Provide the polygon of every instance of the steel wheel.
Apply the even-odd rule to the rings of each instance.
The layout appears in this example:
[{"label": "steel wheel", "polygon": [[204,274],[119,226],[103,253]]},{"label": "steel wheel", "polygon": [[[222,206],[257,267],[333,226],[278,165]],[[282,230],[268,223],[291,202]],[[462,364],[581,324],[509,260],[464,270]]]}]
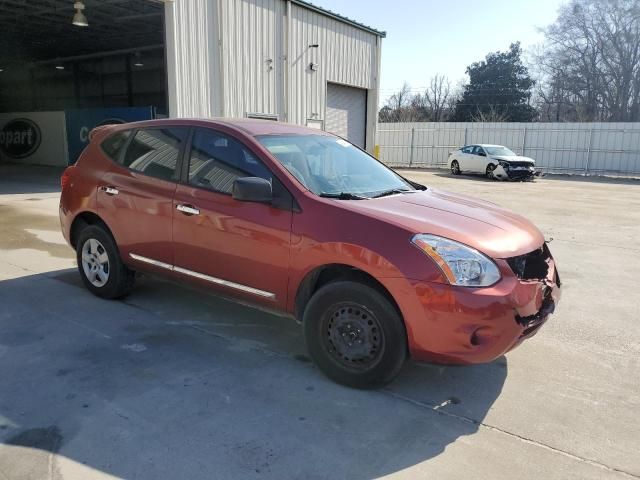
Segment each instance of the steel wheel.
[{"label": "steel wheel", "polygon": [[109,257],[105,248],[100,241],[94,238],[90,238],[82,245],[82,266],[85,276],[92,285],[99,288],[104,286],[108,282],[109,278],[110,268]]},{"label": "steel wheel", "polygon": [[319,288],[313,295],[305,308],[303,320],[305,340],[310,356],[323,373],[338,383],[357,388],[374,388],[384,385],[396,377],[407,357],[407,340],[405,327],[402,317],[386,295],[371,286],[352,280],[339,280],[327,284]]},{"label": "steel wheel", "polygon": [[455,159],[451,164],[451,173],[454,175],[459,175],[460,173],[460,169],[459,164]]},{"label": "steel wheel", "polygon": [[328,313],[324,319],[325,347],[333,359],[346,369],[353,370],[368,370],[379,361],[384,347],[384,336],[379,322],[375,315],[363,306],[350,302],[344,302],[334,306]]}]

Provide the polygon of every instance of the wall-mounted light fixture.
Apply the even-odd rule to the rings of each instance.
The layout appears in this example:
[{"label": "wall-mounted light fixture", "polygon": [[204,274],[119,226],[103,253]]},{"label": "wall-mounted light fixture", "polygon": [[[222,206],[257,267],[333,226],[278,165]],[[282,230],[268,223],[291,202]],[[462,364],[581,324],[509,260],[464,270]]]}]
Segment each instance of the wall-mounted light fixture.
[{"label": "wall-mounted light fixture", "polygon": [[312,71],[317,71],[319,66],[317,63],[312,62],[312,63],[309,64],[309,69]]},{"label": "wall-mounted light fixture", "polygon": [[72,24],[76,26],[83,27],[88,27],[88,21],[86,17],[83,12],[85,6],[82,1],[77,1],[73,4],[76,11],[73,17]]},{"label": "wall-mounted light fixture", "polygon": [[56,64],[55,67],[56,70],[65,70],[65,69],[64,65],[60,64]]},{"label": "wall-mounted light fixture", "polygon": [[133,65],[133,66],[138,67],[143,67],[144,65],[144,64],[141,59],[141,55],[140,52],[135,52],[134,56]]},{"label": "wall-mounted light fixture", "polygon": [[309,48],[319,48],[319,44],[315,43],[316,44],[311,44],[310,43]]}]

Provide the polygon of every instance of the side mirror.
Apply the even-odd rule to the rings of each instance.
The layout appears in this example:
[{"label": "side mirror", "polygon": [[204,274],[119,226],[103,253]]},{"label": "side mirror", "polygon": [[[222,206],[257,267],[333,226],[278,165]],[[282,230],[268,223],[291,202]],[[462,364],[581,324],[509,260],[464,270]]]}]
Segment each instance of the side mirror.
[{"label": "side mirror", "polygon": [[486,157],[486,153],[484,152],[479,152],[478,154],[479,156]]},{"label": "side mirror", "polygon": [[253,202],[267,203],[271,202],[273,198],[271,182],[262,178],[256,177],[243,177],[235,180],[233,184],[232,193],[232,197],[236,200],[240,201]]}]

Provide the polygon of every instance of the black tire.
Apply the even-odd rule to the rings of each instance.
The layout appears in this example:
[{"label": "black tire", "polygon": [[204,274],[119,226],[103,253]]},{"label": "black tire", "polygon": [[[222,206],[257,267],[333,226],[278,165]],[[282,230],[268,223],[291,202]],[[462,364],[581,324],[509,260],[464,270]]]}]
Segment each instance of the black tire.
[{"label": "black tire", "polygon": [[496,166],[496,165],[490,163],[486,168],[486,177],[489,179],[495,179],[493,172],[495,170]]},{"label": "black tire", "polygon": [[457,160],[453,160],[451,163],[451,173],[454,175],[460,175],[461,173],[460,167],[458,162]]},{"label": "black tire", "polygon": [[[135,272],[129,269],[122,261],[115,242],[111,234],[102,227],[98,225],[90,225],[83,229],[79,235],[76,249],[78,268],[81,277],[87,289],[97,296],[106,299],[114,299],[121,298],[129,294],[134,286],[135,278]],[[100,255],[106,254],[108,258],[107,267],[107,278],[102,285],[96,285],[90,279],[83,263],[83,249],[86,243],[90,245],[92,240],[99,242],[99,246],[98,251]]]},{"label": "black tire", "polygon": [[323,373],[335,382],[351,387],[364,389],[380,387],[392,381],[400,371],[407,357],[407,343],[405,326],[400,315],[388,299],[375,289],[364,284],[352,281],[336,281],[320,288],[312,297],[305,310],[303,320],[306,343],[310,356]]}]

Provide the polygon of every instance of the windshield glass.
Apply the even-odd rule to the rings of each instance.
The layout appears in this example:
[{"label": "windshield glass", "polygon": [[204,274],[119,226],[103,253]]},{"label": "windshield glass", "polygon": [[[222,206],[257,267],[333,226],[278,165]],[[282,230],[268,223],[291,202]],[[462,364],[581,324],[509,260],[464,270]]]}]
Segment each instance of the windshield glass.
[{"label": "windshield glass", "polygon": [[515,156],[516,154],[509,149],[505,147],[501,146],[495,146],[491,147],[487,146],[488,147],[484,147],[487,152],[489,155],[504,156]]},{"label": "windshield glass", "polygon": [[282,165],[306,187],[317,195],[336,196],[346,199],[349,194],[364,197],[372,197],[394,190],[408,191],[416,189],[398,175],[375,159],[343,139],[330,136],[312,135],[269,135],[259,136],[258,140],[279,160]]}]

